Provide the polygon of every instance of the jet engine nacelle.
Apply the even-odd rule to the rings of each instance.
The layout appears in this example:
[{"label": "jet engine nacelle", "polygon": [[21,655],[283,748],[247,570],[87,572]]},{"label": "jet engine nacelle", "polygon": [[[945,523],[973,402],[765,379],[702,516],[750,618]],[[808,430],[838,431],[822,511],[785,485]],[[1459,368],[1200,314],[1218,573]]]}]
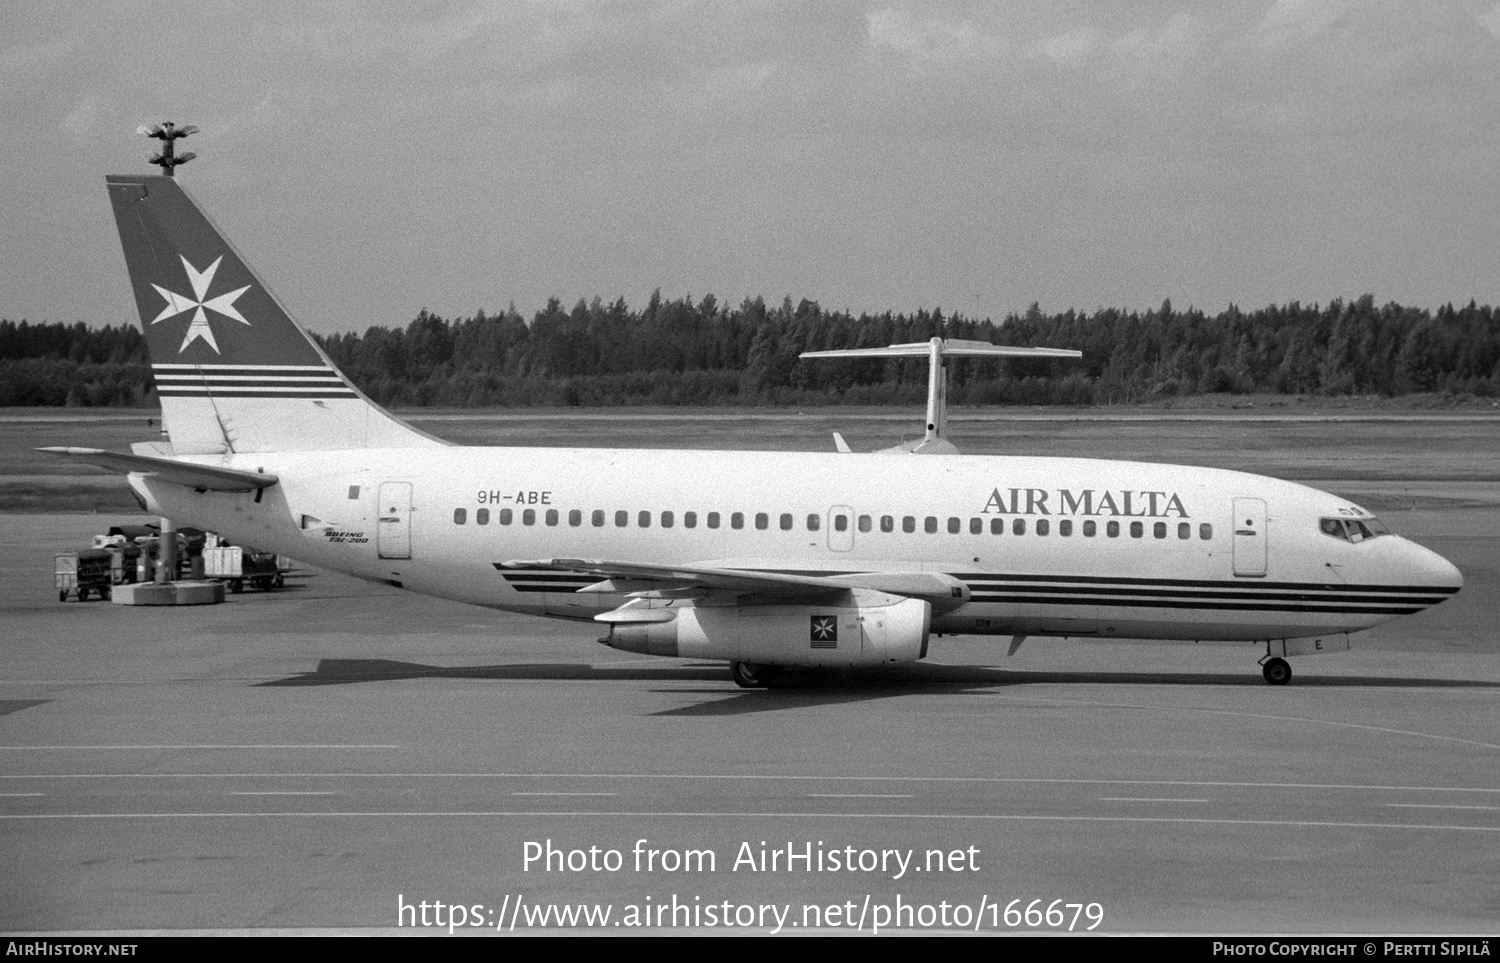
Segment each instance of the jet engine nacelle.
[{"label": "jet engine nacelle", "polygon": [[718,606],[638,601],[597,618],[611,624],[611,633],[601,642],[616,649],[643,654],[714,659],[780,666],[866,666],[915,661],[926,656],[932,610],[929,602],[867,590],[853,590],[839,604],[747,605]]}]

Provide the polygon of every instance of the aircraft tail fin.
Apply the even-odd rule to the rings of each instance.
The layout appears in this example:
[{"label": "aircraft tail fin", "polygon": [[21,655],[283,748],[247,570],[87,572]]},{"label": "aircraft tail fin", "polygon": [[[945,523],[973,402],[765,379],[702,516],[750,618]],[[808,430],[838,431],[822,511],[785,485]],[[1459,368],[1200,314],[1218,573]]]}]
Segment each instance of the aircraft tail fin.
[{"label": "aircraft tail fin", "polygon": [[356,389],[285,309],[176,179],[158,175],[111,175],[107,183],[167,429],[175,454],[431,446],[445,444],[395,418]]}]

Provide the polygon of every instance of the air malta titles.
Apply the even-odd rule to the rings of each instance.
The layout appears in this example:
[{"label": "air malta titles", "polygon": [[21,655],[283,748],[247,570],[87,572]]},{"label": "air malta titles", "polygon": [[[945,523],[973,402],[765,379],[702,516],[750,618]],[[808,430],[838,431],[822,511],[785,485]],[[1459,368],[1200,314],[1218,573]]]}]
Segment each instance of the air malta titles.
[{"label": "air malta titles", "polygon": [[1059,489],[1054,491],[1035,488],[995,488],[981,512],[1020,515],[1051,515],[1183,518],[1190,517],[1177,493],[1162,491],[1112,491]]}]

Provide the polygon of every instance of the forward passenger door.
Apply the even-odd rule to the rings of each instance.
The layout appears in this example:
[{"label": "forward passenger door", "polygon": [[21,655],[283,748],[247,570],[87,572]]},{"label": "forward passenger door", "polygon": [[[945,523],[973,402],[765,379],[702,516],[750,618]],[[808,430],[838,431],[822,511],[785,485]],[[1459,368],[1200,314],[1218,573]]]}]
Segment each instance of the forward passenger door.
[{"label": "forward passenger door", "polygon": [[1266,501],[1256,498],[1234,498],[1233,503],[1233,560],[1234,574],[1239,577],[1264,577],[1267,573]]}]

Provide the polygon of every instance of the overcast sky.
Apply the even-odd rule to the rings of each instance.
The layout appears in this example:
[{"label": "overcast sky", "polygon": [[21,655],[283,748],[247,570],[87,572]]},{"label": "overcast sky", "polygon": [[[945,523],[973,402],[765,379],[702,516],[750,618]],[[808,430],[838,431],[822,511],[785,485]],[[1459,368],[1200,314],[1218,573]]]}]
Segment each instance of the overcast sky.
[{"label": "overcast sky", "polygon": [[406,324],[423,306],[449,317],[598,296],[643,305],[650,294],[813,298],[828,308],[874,311],[935,307],[999,317],[1037,302],[1046,310],[1195,305],[1207,311],[1363,295],[1410,304],[1500,303],[1500,4],[1492,0],[1051,0],[1047,2],[855,2],[47,3],[0,0],[0,170],[0,318],[115,323],[135,318],[102,175],[152,171],[137,125],[167,120],[198,125],[181,177],[272,288],[308,326],[320,332]]}]

